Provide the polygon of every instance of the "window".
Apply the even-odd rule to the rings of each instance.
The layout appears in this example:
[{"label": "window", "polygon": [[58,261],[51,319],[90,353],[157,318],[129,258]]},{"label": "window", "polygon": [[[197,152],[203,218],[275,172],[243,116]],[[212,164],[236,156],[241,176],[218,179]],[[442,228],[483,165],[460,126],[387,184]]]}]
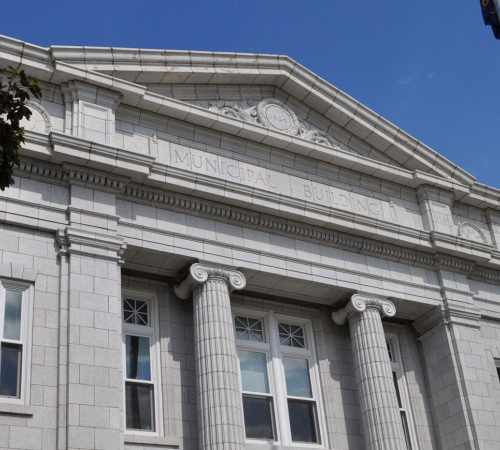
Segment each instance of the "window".
[{"label": "window", "polygon": [[500,360],[495,360],[495,363],[497,374],[500,382]]},{"label": "window", "polygon": [[31,309],[32,287],[26,284],[5,280],[0,280],[0,402],[19,403],[28,404],[29,400],[30,349],[31,323]]},{"label": "window", "polygon": [[161,425],[160,414],[161,397],[160,388],[159,345],[157,317],[157,302],[155,296],[132,292],[124,292],[122,300],[123,312],[123,336],[125,384],[124,388],[125,406],[125,426],[127,431],[134,432],[158,433]]},{"label": "window", "polygon": [[388,353],[392,368],[392,372],[397,398],[401,419],[403,429],[408,450],[417,450],[415,437],[411,420],[409,401],[404,378],[403,368],[401,362],[401,357],[396,336],[386,335]]},{"label": "window", "polygon": [[242,398],[246,435],[247,441],[278,444],[288,446],[308,444],[312,446],[321,446],[322,411],[321,409],[312,335],[309,322],[270,313],[262,315],[236,309],[234,316],[234,324],[240,367]]}]

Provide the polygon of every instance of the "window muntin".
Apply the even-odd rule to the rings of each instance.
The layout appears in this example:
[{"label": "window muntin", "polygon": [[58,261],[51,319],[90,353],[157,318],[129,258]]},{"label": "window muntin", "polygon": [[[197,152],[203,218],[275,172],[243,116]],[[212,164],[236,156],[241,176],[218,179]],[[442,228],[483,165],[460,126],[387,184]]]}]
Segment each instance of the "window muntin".
[{"label": "window muntin", "polygon": [[246,340],[258,342],[264,342],[264,336],[262,322],[260,319],[256,319],[249,317],[241,317],[236,316],[235,320],[236,338]]},{"label": "window muntin", "polygon": [[123,319],[124,384],[125,420],[126,432],[153,434],[159,434],[161,425],[160,413],[161,397],[160,389],[159,344],[159,338],[157,318],[157,304],[156,297],[136,292],[128,292],[122,298]]},{"label": "window muntin", "polygon": [[304,327],[292,324],[283,323],[279,323],[278,325],[280,341],[281,345],[301,348],[305,348],[306,344],[305,345]]},{"label": "window muntin", "polygon": [[15,282],[8,280],[0,280],[0,402],[7,402],[28,404],[29,400],[30,351],[31,321],[31,309],[32,287],[24,283]]},{"label": "window muntin", "polygon": [[[235,315],[235,333],[240,361],[240,373],[246,436],[250,442],[269,442],[273,444],[290,446],[305,445],[316,447],[320,444],[320,417],[318,381],[315,366],[309,325],[307,321],[278,316],[273,313],[263,314],[259,316],[249,312],[238,311]],[[242,324],[251,324],[259,322],[258,330],[262,330],[262,341],[250,340],[247,334],[242,333]],[[252,360],[252,371],[249,370],[249,356]]]},{"label": "window muntin", "polygon": [[393,378],[403,430],[408,450],[416,450],[417,448],[413,428],[411,421],[409,399],[407,394],[400,352],[396,336],[386,335],[386,340],[387,348],[391,365]]},{"label": "window muntin", "polygon": [[140,325],[149,326],[149,315],[148,311],[149,307],[149,302],[144,300],[139,300],[127,298],[123,300],[123,315],[125,323]]}]

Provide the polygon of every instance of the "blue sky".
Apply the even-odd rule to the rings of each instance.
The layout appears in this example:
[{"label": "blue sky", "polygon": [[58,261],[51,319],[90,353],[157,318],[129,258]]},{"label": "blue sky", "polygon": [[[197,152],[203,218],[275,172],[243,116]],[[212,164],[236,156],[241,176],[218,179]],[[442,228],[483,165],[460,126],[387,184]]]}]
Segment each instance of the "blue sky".
[{"label": "blue sky", "polygon": [[13,1],[2,4],[3,18],[0,33],[42,46],[59,45],[83,45],[286,54],[369,107],[469,172],[481,182],[500,188],[500,88],[496,82],[500,74],[500,41],[495,40],[490,28],[484,26],[478,0],[440,2],[433,0],[404,1],[278,0],[191,0],[87,1],[24,0],[21,5]]}]

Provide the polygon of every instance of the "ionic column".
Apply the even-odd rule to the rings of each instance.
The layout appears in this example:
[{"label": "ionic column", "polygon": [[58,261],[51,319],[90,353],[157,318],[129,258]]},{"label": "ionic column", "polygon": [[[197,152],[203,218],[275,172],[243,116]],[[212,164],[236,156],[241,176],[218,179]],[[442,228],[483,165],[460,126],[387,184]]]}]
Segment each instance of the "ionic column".
[{"label": "ionic column", "polygon": [[238,363],[230,304],[230,291],[244,288],[246,281],[243,275],[237,271],[195,263],[190,268],[188,277],[174,289],[177,296],[186,299],[193,292],[195,344],[195,362],[196,366],[200,449],[221,450],[242,450],[244,443],[244,422],[240,396]]},{"label": "ionic column", "polygon": [[350,328],[354,361],[364,432],[366,450],[399,450],[406,449],[406,445],[387,347],[381,319],[386,316],[394,316],[396,311],[393,303],[388,300],[355,294],[346,307],[332,313],[332,319],[336,324],[343,325],[348,320]]}]

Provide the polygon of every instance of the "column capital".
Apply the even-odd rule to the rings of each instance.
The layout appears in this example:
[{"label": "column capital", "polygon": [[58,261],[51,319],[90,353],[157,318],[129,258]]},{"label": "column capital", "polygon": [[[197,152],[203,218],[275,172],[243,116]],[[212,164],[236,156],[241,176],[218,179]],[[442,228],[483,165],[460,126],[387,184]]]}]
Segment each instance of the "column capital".
[{"label": "column capital", "polygon": [[396,313],[396,309],[394,304],[387,299],[358,293],[352,296],[350,301],[345,307],[333,312],[331,316],[333,321],[338,325],[344,325],[351,314],[362,313],[368,308],[372,308],[377,309],[380,313],[381,317],[393,317]]},{"label": "column capital", "polygon": [[245,276],[239,271],[226,267],[219,267],[214,265],[210,265],[198,262],[191,265],[187,277],[181,282],[174,287],[174,292],[179,298],[186,299],[190,297],[193,286],[197,284],[202,284],[211,279],[223,279],[228,285],[229,291],[244,289],[246,282]]}]

